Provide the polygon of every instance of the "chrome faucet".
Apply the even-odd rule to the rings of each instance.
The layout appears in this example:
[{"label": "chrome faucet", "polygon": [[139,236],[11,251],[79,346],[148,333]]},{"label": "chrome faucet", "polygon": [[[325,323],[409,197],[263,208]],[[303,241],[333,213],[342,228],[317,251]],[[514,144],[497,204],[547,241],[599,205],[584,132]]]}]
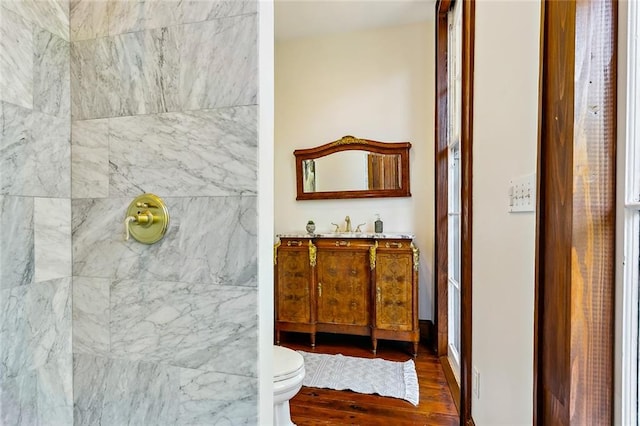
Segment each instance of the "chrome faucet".
[{"label": "chrome faucet", "polygon": [[352,232],[350,216],[346,216],[345,219],[346,224],[345,228],[345,232]]}]

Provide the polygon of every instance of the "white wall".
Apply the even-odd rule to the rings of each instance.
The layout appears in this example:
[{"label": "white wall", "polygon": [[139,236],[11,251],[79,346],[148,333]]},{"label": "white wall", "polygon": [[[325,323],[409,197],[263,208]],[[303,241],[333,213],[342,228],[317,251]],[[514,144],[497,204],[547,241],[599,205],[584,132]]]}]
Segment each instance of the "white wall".
[{"label": "white wall", "polygon": [[258,82],[259,125],[258,150],[258,284],[258,370],[259,374],[258,391],[258,424],[269,424],[273,418],[273,323],[274,319],[273,282],[273,251],[271,243],[273,232],[273,222],[274,182],[273,178],[274,128],[274,86],[273,82],[274,76],[274,15],[273,2],[259,1],[258,12],[258,41],[259,45]]},{"label": "white wall", "polygon": [[535,213],[508,213],[508,187],[510,178],[536,172],[540,25],[540,2],[536,0],[506,2],[502,1],[478,0],[476,4],[474,98],[473,252],[473,320],[472,363],[480,372],[480,394],[472,399],[472,414],[477,426],[531,425],[533,409],[533,325],[534,313]]},{"label": "white wall", "polygon": [[[365,230],[372,231],[376,212],[381,215],[385,232],[414,232],[421,253],[419,306],[421,319],[432,319],[433,306],[434,188],[433,166],[434,104],[434,26],[432,22],[328,36],[276,42],[275,51],[275,233],[303,231],[308,220],[315,220],[317,233],[332,231],[331,222],[343,224],[346,215],[350,216],[353,225],[366,222]],[[313,147],[336,140],[346,135],[382,141],[411,142],[411,187],[412,197],[362,200],[322,200],[296,201],[294,150]]]}]

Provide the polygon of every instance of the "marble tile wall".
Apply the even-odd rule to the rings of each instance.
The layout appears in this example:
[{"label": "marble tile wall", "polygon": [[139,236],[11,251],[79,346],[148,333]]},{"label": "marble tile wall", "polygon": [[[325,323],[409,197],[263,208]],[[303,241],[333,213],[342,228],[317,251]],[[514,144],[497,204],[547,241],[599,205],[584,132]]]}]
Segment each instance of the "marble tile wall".
[{"label": "marble tile wall", "polygon": [[[104,27],[90,31],[87,25],[101,9],[100,2],[81,0],[72,3],[71,15],[72,55],[72,112],[74,120],[79,120],[250,105],[257,104],[257,1],[111,1],[105,6],[107,17],[96,24]],[[212,16],[207,20],[202,20],[202,16]]]},{"label": "marble tile wall", "polygon": [[[257,1],[111,1],[70,0],[71,105],[71,227],[73,246],[73,329],[75,424],[83,425],[257,424],[257,355]],[[146,191],[165,199],[172,220],[165,238],[152,246],[124,240],[124,213],[132,198]]]},{"label": "marble tile wall", "polygon": [[72,287],[70,137],[70,80],[69,5],[67,0],[1,0],[0,5],[0,349],[0,424],[73,424],[71,295]]}]

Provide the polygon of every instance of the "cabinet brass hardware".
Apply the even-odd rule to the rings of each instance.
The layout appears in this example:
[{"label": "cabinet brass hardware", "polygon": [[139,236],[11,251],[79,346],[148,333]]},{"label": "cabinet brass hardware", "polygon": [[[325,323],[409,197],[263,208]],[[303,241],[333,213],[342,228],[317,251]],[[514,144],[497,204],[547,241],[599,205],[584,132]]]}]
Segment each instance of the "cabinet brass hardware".
[{"label": "cabinet brass hardware", "polygon": [[274,246],[274,265],[277,265],[277,261],[278,249],[280,247],[281,243],[279,240]]},{"label": "cabinet brass hardware", "polygon": [[385,244],[386,248],[402,248],[402,243],[396,242],[390,242],[392,243],[386,242]]},{"label": "cabinet brass hardware", "polygon": [[376,251],[378,246],[378,242],[376,241],[374,245],[369,248],[369,252],[370,268],[372,270],[374,270],[376,266]]},{"label": "cabinet brass hardware", "polygon": [[300,241],[288,241],[287,244],[287,246],[295,246],[299,247],[302,246],[303,243]]},{"label": "cabinet brass hardware", "polygon": [[162,199],[153,194],[145,193],[134,199],[130,204],[127,210],[124,223],[125,227],[125,240],[129,240],[130,236],[141,243],[148,244],[152,244],[163,238],[168,228],[170,219],[168,211],[166,206]]},{"label": "cabinet brass hardware", "polygon": [[316,266],[317,253],[317,249],[315,245],[313,244],[311,240],[309,240],[309,258],[311,268]]},{"label": "cabinet brass hardware", "polygon": [[336,247],[340,246],[341,247],[349,247],[350,245],[350,241],[336,241],[335,244]]},{"label": "cabinet brass hardware", "polygon": [[418,271],[419,267],[419,250],[412,242],[411,244],[411,248],[413,252],[413,266],[415,271]]},{"label": "cabinet brass hardware", "polygon": [[322,297],[322,284],[320,281],[318,284],[318,297]]}]

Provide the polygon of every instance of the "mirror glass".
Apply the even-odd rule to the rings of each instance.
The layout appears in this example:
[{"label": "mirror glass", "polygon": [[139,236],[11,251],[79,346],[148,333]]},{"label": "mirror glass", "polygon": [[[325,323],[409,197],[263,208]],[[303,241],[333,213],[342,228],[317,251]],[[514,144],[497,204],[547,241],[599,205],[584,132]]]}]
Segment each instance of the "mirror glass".
[{"label": "mirror glass", "polygon": [[309,193],[314,192],[395,189],[401,188],[400,154],[382,154],[366,151],[355,150],[334,153],[321,158],[305,160],[303,162],[304,186],[304,192]]},{"label": "mirror glass", "polygon": [[410,147],[409,143],[391,143],[368,140],[345,136],[340,140],[314,148],[295,151],[298,186],[298,199],[352,198],[410,196],[409,187],[408,152]]}]

